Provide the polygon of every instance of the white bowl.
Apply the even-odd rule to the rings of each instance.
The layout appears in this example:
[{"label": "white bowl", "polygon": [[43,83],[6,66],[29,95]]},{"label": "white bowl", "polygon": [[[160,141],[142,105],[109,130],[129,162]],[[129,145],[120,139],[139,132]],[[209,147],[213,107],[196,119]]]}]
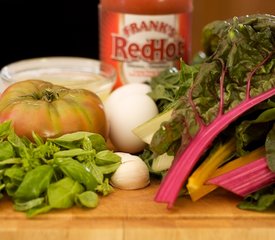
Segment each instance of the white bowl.
[{"label": "white bowl", "polygon": [[47,57],[43,58],[35,58],[18,61],[10,64],[2,68],[0,74],[0,92],[3,92],[7,87],[16,82],[31,79],[38,79],[47,81],[70,88],[83,88],[95,92],[103,101],[108,95],[114,86],[116,79],[116,72],[114,67],[110,65],[97,60],[87,58],[75,57]]}]

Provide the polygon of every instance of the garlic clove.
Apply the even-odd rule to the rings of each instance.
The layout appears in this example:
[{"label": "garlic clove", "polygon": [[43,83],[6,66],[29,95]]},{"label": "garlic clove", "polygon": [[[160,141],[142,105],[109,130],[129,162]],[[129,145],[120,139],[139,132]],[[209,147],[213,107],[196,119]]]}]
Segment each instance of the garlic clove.
[{"label": "garlic clove", "polygon": [[122,162],[118,169],[116,171],[112,176],[110,180],[110,184],[115,187],[118,188],[127,190],[131,190],[143,188],[149,185],[150,181],[150,177],[148,168],[144,162],[140,157],[127,153],[120,152],[116,152],[116,154],[120,156]]}]

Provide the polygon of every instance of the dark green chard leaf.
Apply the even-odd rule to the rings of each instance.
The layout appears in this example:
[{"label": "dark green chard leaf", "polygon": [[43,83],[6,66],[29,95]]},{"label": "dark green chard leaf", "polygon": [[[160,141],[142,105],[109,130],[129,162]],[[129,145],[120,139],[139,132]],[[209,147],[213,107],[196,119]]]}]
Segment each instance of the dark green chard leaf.
[{"label": "dark green chard leaf", "polygon": [[160,129],[154,134],[152,141],[150,145],[150,149],[155,153],[159,155],[169,151],[172,147],[174,143],[180,140],[186,128],[184,128],[184,119],[180,113],[177,117],[174,117],[172,121],[163,122]]},{"label": "dark green chard leaf", "polygon": [[[275,17],[268,15],[251,15],[232,19],[227,21],[218,21],[206,27],[204,36],[205,40],[206,56],[205,60],[200,66],[198,72],[195,76],[188,91],[179,98],[169,121],[163,123],[159,129],[154,135],[150,145],[150,148],[156,156],[169,151],[176,143],[180,142],[173,155],[175,156],[174,162],[162,182],[156,196],[155,200],[161,202],[167,202],[171,207],[190,174],[205,152],[211,147],[213,142],[225,129],[253,107],[275,96],[275,27]],[[181,134],[174,133],[181,127],[171,127],[173,122],[182,126]]]},{"label": "dark green chard leaf", "polygon": [[26,173],[22,182],[19,186],[14,195],[15,199],[24,201],[29,200],[36,198],[37,198],[44,192],[45,192],[49,185],[51,181],[54,171],[52,166],[46,165],[41,165],[30,171]]},{"label": "dark green chard leaf", "polygon": [[85,186],[87,190],[91,190],[91,191],[95,190],[95,189],[99,183],[96,178],[92,173],[90,169],[72,158],[56,158],[54,161],[55,163],[61,170],[65,175],[77,181]]},{"label": "dark green chard leaf", "polygon": [[180,75],[179,71],[175,68],[170,68],[166,70],[165,70],[159,74],[159,75],[152,78],[150,82],[150,84],[152,91],[148,94],[156,103],[160,112],[161,112],[168,107],[167,106],[173,102],[175,100],[177,91],[178,91],[180,85]]},{"label": "dark green chard leaf", "polygon": [[[236,18],[232,18],[234,19],[229,19],[225,21],[219,21],[221,20],[214,21],[208,24],[204,27],[202,35],[203,35],[202,39],[204,52],[209,56],[210,56],[217,50],[218,46],[223,39],[226,38],[227,32],[226,30],[231,26],[234,21],[236,21]],[[275,30],[274,24],[275,18],[274,16],[266,14],[253,14],[255,15],[246,16],[242,16],[238,17],[239,20],[242,24],[250,26],[258,32],[268,27],[274,32]]]},{"label": "dark green chard leaf", "polygon": [[183,61],[181,64],[181,71],[179,71],[175,68],[170,68],[162,72],[157,76],[152,78],[150,82],[151,87],[152,91],[148,94],[156,103],[160,113],[174,106],[174,102],[184,95],[190,87],[196,74],[197,74],[200,67],[199,65],[195,65],[191,66],[186,64]]},{"label": "dark green chard leaf", "polygon": [[266,140],[265,144],[266,152],[267,163],[269,168],[272,172],[275,172],[275,125],[274,123],[273,127],[268,134]]},{"label": "dark green chard leaf", "polygon": [[273,206],[273,205],[275,202],[275,185],[270,185],[272,186],[267,187],[256,192],[246,197],[242,202],[238,204],[238,207],[241,209],[249,210],[262,211],[266,210]]},{"label": "dark green chard leaf", "polygon": [[90,191],[86,191],[80,194],[77,194],[75,197],[75,202],[78,206],[90,208],[94,208],[98,206],[99,199],[98,195],[94,192]]},{"label": "dark green chard leaf", "polygon": [[237,142],[236,144],[239,155],[243,155],[249,152],[250,151],[249,147],[251,144],[254,149],[257,147],[264,145],[266,138],[266,137],[268,133],[271,129],[275,120],[275,107],[262,111],[257,117],[256,115],[256,119],[250,120],[245,120],[243,121],[236,127],[235,134]]},{"label": "dark green chard leaf", "polygon": [[192,85],[195,78],[198,73],[201,66],[199,64],[197,65],[189,65],[182,62],[181,64],[180,79],[181,85],[180,83],[178,91],[175,94],[175,100],[179,99],[180,97],[185,95]]}]

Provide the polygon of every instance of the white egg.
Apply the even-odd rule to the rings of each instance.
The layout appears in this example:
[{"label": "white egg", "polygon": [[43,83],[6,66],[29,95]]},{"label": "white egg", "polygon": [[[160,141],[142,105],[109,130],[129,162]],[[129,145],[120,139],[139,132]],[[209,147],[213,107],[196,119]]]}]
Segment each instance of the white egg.
[{"label": "white egg", "polygon": [[[104,104],[108,109],[108,105],[112,104],[113,102],[120,101],[120,99],[125,99],[125,96],[133,94],[140,94],[145,95],[151,91],[151,87],[147,84],[139,83],[132,83],[130,84],[126,84],[116,89],[112,92],[104,103]],[[108,115],[108,112],[107,113]]]},{"label": "white egg", "polygon": [[128,94],[135,93],[142,94],[146,94],[151,91],[151,87],[147,84],[141,83],[129,83],[131,84],[126,84],[120,87],[113,91],[111,95],[113,97],[118,94],[120,95],[123,94]]},{"label": "white egg", "polygon": [[[108,118],[109,125],[110,139],[116,150],[124,152],[132,153],[136,153],[140,151],[145,147],[145,143],[132,132],[133,129],[141,124],[157,115],[158,111],[157,107],[155,103],[146,93],[150,91],[150,86],[143,84],[136,84],[132,84],[124,85],[113,92],[108,98],[104,104],[105,106],[105,111]],[[134,85],[136,85],[136,89]]]}]

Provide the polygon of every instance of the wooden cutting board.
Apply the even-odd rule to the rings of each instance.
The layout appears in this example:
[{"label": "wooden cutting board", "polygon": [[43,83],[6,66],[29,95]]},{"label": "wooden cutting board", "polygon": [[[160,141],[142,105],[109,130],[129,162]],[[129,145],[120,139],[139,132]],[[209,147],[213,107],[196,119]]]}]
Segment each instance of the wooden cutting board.
[{"label": "wooden cutting board", "polygon": [[242,210],[238,209],[236,205],[240,199],[233,195],[219,189],[202,199],[196,202],[192,202],[188,197],[182,197],[178,199],[174,207],[168,210],[164,204],[157,203],[153,201],[154,196],[159,186],[159,182],[153,182],[150,186],[144,189],[132,191],[117,190],[110,195],[106,197],[101,198],[99,206],[95,209],[82,209],[77,207],[66,210],[59,210],[44,214],[32,219],[27,219],[24,213],[14,211],[10,200],[6,198],[0,201],[0,240],[50,240],[54,239],[63,240],[84,240],[88,239],[99,240],[109,239],[116,240],[151,240],[155,239],[160,240],[206,240],[211,239],[224,240],[241,239],[254,240],[275,240],[275,212],[262,213]]}]

